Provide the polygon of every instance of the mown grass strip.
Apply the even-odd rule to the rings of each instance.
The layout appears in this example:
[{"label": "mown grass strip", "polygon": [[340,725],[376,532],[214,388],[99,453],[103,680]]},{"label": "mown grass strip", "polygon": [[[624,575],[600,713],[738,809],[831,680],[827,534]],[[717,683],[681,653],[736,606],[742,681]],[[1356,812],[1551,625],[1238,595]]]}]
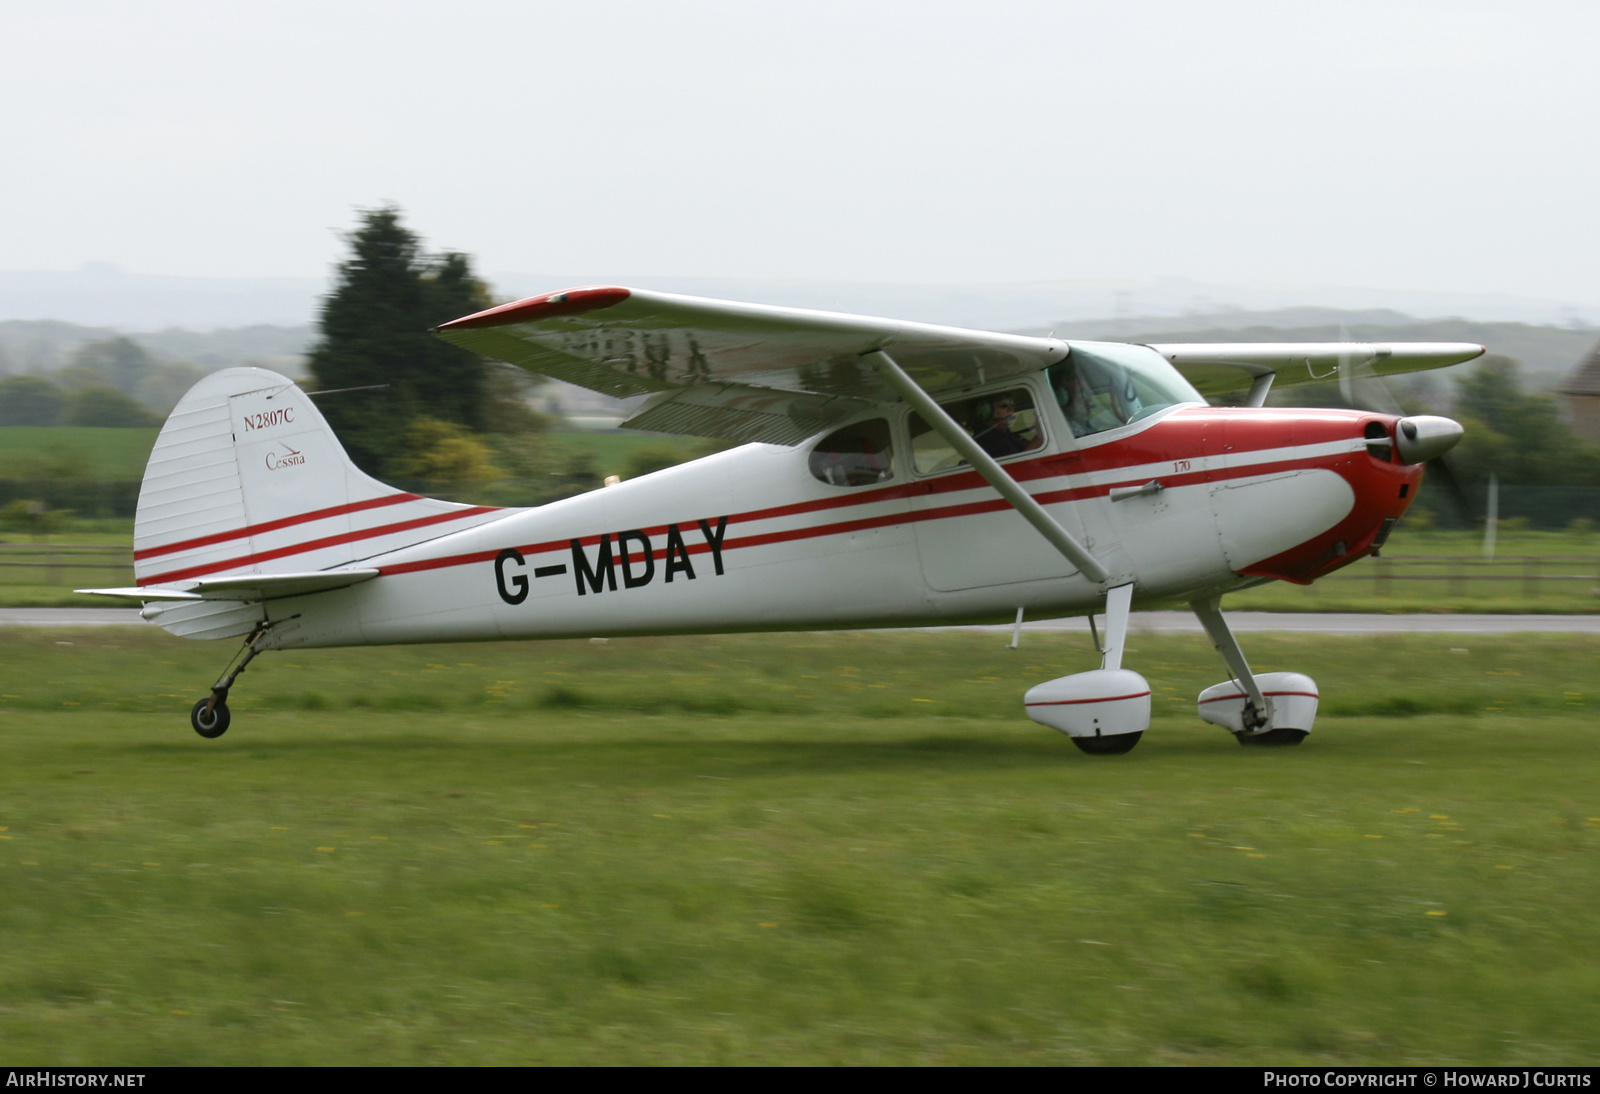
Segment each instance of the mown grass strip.
[{"label": "mown grass strip", "polygon": [[1223,675],[1202,638],[1137,638],[1127,660],[1156,684],[1156,721],[1130,756],[1089,758],[1020,715],[1021,687],[1092,661],[1086,641],[1029,638],[1018,652],[991,634],[797,635],[308,652],[263,658],[240,683],[230,734],[208,743],[187,730],[185,712],[228,651],[135,630],[6,632],[0,646],[0,1039],[13,1063],[781,1063],[1587,1063],[1600,1013],[1600,809],[1592,690],[1600,642],[1572,638],[1386,639],[1251,638],[1246,647],[1261,668],[1298,668],[1319,678],[1329,711],[1301,749],[1243,750],[1193,716],[1194,692]]}]

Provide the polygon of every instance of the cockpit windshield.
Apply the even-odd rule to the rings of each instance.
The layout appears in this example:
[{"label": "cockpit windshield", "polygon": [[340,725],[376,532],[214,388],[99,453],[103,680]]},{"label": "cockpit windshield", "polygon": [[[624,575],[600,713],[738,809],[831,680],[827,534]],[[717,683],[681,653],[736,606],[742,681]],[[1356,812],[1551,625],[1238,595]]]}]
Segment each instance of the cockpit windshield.
[{"label": "cockpit windshield", "polygon": [[1049,370],[1050,383],[1074,436],[1082,437],[1133,422],[1174,404],[1206,401],[1159,353],[1145,346],[1118,343],[1072,342],[1069,358]]}]

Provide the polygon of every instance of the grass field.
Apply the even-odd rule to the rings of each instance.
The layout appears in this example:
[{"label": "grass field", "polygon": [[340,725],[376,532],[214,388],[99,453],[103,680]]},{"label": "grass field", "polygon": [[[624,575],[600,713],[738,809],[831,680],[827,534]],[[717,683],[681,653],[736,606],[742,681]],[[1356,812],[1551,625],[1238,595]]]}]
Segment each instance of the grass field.
[{"label": "grass field", "polygon": [[[80,470],[84,478],[140,480],[159,430],[154,428],[28,427],[0,427],[0,476],[27,477],[42,465],[63,464]],[[625,474],[629,458],[641,449],[673,452],[682,460],[706,452],[708,443],[704,439],[622,431],[593,431],[558,430],[544,434],[555,455],[552,462],[563,465],[573,453],[584,452],[593,457],[598,474]]]},{"label": "grass field", "polygon": [[642,451],[672,455],[680,462],[709,453],[715,443],[701,438],[665,435],[622,430],[603,431],[554,431],[545,435],[556,455],[555,462],[564,463],[576,452],[586,452],[593,457],[595,470],[602,476],[615,474],[627,477],[630,458]]},{"label": "grass field", "polygon": [[63,464],[80,470],[85,478],[140,479],[159,430],[154,428],[34,427],[0,426],[0,476],[30,477],[40,465]]},{"label": "grass field", "polygon": [[1156,686],[1154,726],[1130,756],[1092,759],[1020,714],[1026,685],[1093,665],[1086,640],[951,633],[795,635],[277,653],[259,660],[234,691],[234,728],[214,743],[194,736],[185,716],[232,650],[118,627],[110,630],[0,630],[0,1035],[8,1063],[1363,1063],[1592,1064],[1600,1053],[1599,641],[1568,637],[1359,639],[1254,637],[1246,645],[1258,670],[1295,669],[1316,675],[1326,698],[1316,732],[1301,749],[1246,750],[1193,716],[1193,694],[1224,674],[1201,638],[1138,636],[1127,660]]}]

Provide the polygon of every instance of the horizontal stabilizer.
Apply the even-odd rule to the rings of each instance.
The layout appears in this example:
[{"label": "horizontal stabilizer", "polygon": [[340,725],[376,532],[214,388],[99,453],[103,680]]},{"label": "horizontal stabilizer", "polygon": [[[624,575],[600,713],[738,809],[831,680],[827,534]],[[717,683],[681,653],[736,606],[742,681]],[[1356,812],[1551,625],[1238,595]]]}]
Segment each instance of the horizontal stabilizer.
[{"label": "horizontal stabilizer", "polygon": [[303,595],[346,587],[378,576],[379,570],[372,568],[347,568],[336,570],[298,573],[242,574],[200,579],[187,583],[182,588],[157,586],[73,590],[74,592],[148,601],[224,600],[249,602]]},{"label": "horizontal stabilizer", "polygon": [[184,590],[158,587],[134,587],[97,588],[85,588],[73,589],[74,593],[147,601],[163,600],[172,601],[188,601],[204,599],[200,594]]}]

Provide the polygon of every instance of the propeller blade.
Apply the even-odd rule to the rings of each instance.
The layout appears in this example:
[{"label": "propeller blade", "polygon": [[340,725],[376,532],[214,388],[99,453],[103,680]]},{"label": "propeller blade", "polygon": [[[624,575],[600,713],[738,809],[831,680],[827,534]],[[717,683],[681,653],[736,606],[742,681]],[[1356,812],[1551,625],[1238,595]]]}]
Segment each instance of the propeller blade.
[{"label": "propeller blade", "polygon": [[1427,461],[1425,476],[1435,474],[1441,479],[1461,521],[1470,526],[1474,518],[1475,511],[1448,458],[1443,455]]},{"label": "propeller blade", "polygon": [[[1341,399],[1349,408],[1403,416],[1407,413],[1394,396],[1383,377],[1378,375],[1371,357],[1357,360],[1353,352],[1340,352],[1337,373]],[[1347,329],[1341,324],[1339,328],[1339,342],[1351,347]]]},{"label": "propeller blade", "polygon": [[[1341,351],[1338,361],[1337,374],[1339,388],[1342,401],[1350,408],[1361,408],[1355,389],[1352,356],[1346,351]],[[1346,347],[1349,343],[1348,333],[1344,324],[1339,324],[1338,341]]]}]

